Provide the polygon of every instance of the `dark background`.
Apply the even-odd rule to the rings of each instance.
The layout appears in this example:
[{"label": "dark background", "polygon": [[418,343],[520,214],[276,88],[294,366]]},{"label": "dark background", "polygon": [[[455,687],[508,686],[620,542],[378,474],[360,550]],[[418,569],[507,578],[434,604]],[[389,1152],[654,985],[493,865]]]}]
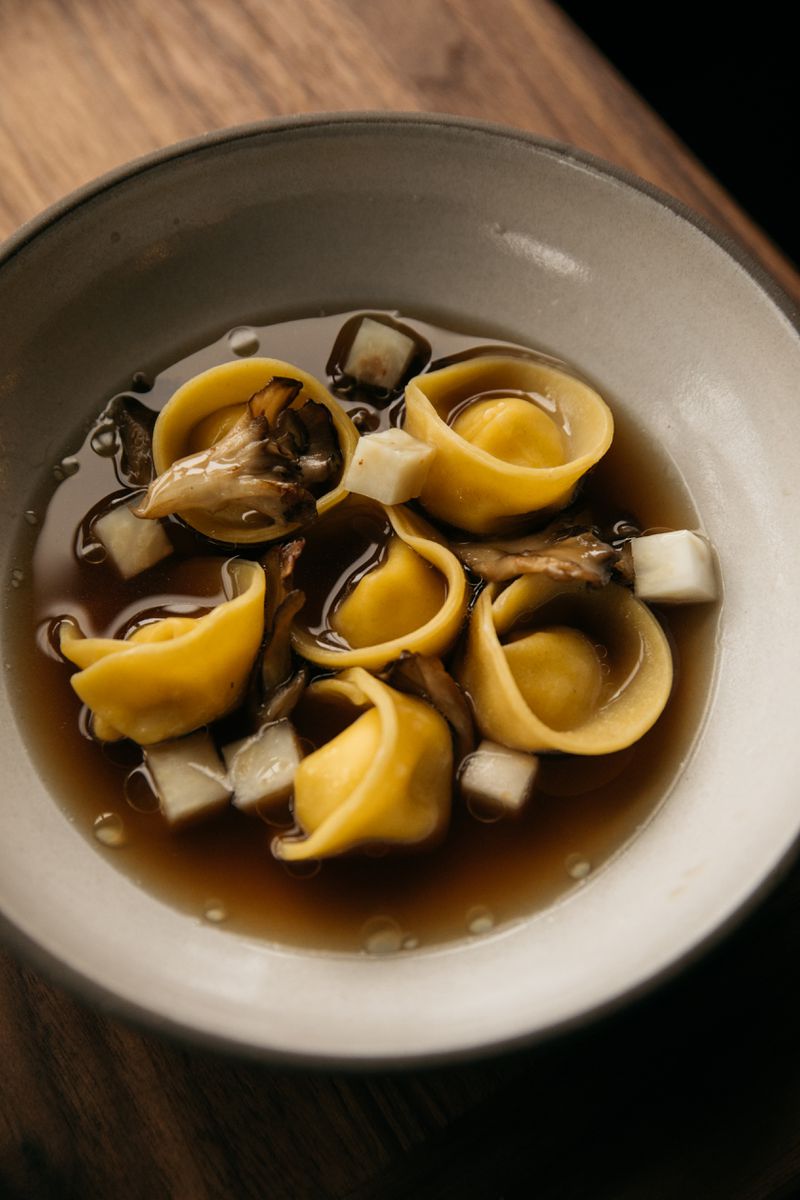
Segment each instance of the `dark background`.
[{"label": "dark background", "polygon": [[796,181],[798,134],[798,40],[789,31],[790,6],[762,2],[757,8],[707,3],[659,5],[603,2],[599,0],[561,0],[560,6],[590,38],[792,260],[800,261]]}]

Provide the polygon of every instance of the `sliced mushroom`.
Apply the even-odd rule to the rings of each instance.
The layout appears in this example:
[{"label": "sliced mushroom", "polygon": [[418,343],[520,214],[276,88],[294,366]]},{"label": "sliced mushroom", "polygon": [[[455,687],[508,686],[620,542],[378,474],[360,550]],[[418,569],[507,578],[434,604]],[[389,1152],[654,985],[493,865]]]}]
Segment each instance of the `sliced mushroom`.
[{"label": "sliced mushroom", "polygon": [[283,457],[297,458],[302,454],[307,442],[306,430],[297,410],[287,408],[282,411],[274,423],[273,434],[273,441]]},{"label": "sliced mushroom", "polygon": [[309,399],[299,410],[288,407],[299,393],[302,386],[298,381],[275,376],[266,387],[252,397],[250,403],[252,413],[266,417],[270,426],[272,444],[280,457],[295,461],[299,480],[306,487],[328,482],[342,467],[342,456],[330,411],[322,404]]},{"label": "sliced mushroom", "polygon": [[158,414],[133,396],[122,395],[114,398],[103,415],[113,421],[117,429],[121,447],[120,473],[131,487],[146,487],[153,477],[152,434]]},{"label": "sliced mushroom", "polygon": [[277,686],[262,702],[257,710],[257,721],[263,725],[282,720],[289,717],[297,705],[308,683],[309,677],[308,667],[303,665],[284,682]]},{"label": "sliced mushroom", "polygon": [[542,531],[519,538],[492,542],[454,543],[452,549],[467,566],[484,579],[496,582],[504,581],[526,574],[545,574],[556,581],[583,581],[596,586],[607,584],[620,553],[601,539],[590,529],[566,528],[562,525],[556,525]]},{"label": "sliced mushroom", "polygon": [[[298,456],[298,464],[302,481],[307,486],[313,486],[328,481],[342,469],[343,459],[330,412],[325,406],[309,399],[297,413],[298,419],[305,431],[305,443],[301,452]],[[295,416],[294,412],[283,414]]]},{"label": "sliced mushroom", "polygon": [[274,520],[302,520],[315,511],[315,498],[297,482],[274,476],[276,467],[280,470],[286,461],[270,440],[268,423],[264,417],[253,417],[248,410],[227,435],[207,450],[179,459],[151,484],[142,504],[135,511],[136,516],[155,519],[183,510],[223,511],[231,504],[242,504]]},{"label": "sliced mushroom", "polygon": [[324,482],[341,468],[342,458],[331,419],[325,407],[310,400],[297,411],[288,408],[303,387],[299,381],[275,377],[249,400],[246,411],[228,433],[208,449],[179,459],[151,484],[142,504],[135,510],[137,516],[153,519],[186,510],[222,513],[232,505],[246,507],[270,519],[286,523],[307,520],[316,512],[316,500],[307,485]]},{"label": "sliced mushroom", "polygon": [[299,700],[307,683],[308,671],[304,665],[296,669],[291,647],[290,632],[293,620],[305,602],[305,593],[292,587],[292,577],[295,564],[305,545],[303,538],[270,550],[263,561],[267,577],[265,623],[267,633],[261,657],[254,716],[257,722],[261,724],[288,716]]},{"label": "sliced mushroom", "polygon": [[266,385],[252,396],[248,404],[252,415],[265,417],[270,427],[274,425],[280,415],[302,391],[302,383],[296,380],[279,376],[273,376]]},{"label": "sliced mushroom", "polygon": [[265,620],[267,632],[273,628],[277,611],[290,592],[294,591],[293,582],[293,573],[298,560],[305,547],[305,538],[296,538],[289,542],[273,547],[263,555],[262,562],[267,577]]},{"label": "sliced mushroom", "polygon": [[379,677],[396,690],[419,697],[432,705],[447,720],[454,738],[456,763],[474,750],[475,734],[471,713],[466,699],[461,689],[445,669],[440,659],[404,651]]},{"label": "sliced mushroom", "polygon": [[262,682],[265,696],[269,696],[271,692],[287,681],[292,672],[293,662],[290,640],[290,631],[293,620],[305,602],[305,594],[297,589],[289,592],[276,611],[273,624],[266,642],[262,662]]}]

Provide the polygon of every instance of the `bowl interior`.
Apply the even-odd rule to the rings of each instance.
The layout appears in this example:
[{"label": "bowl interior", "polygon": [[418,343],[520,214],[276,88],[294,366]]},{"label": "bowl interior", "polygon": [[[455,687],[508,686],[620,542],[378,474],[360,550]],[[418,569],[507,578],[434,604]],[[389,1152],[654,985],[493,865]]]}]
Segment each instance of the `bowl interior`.
[{"label": "bowl interior", "polygon": [[[0,262],[0,490],[8,536],[1,551],[8,589],[3,618],[3,753],[8,782],[0,823],[0,908],[16,936],[80,987],[154,1023],[250,1051],[319,1061],[406,1060],[471,1051],[536,1036],[608,1006],[673,967],[724,926],[775,872],[797,837],[797,739],[789,736],[797,679],[799,565],[785,550],[794,531],[796,402],[800,341],[781,307],[738,258],[674,208],[591,161],[526,137],[452,121],[387,116],[300,120],[209,139],[147,161],[88,191],[16,238]],[[666,804],[610,867],[551,910],[486,937],[408,956],[379,959],[306,953],[211,929],[138,888],[89,846],[54,800],[18,717],[25,692],[13,633],[35,531],[23,518],[52,492],[52,466],[71,450],[106,397],[126,386],[132,367],[156,372],[236,325],[359,308],[391,307],[537,347],[570,361],[595,383],[624,421],[659,447],[658,466],[687,488],[719,556],[724,589],[711,704],[701,695],[689,717],[698,731]]]}]

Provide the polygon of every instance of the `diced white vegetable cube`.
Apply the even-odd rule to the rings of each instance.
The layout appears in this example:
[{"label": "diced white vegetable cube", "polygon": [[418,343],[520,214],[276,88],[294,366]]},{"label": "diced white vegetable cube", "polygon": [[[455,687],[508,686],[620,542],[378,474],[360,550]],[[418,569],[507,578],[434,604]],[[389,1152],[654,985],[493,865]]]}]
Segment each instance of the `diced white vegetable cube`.
[{"label": "diced white vegetable cube", "polygon": [[302,754],[300,746],[292,724],[286,719],[265,726],[252,736],[230,744],[222,749],[234,794],[234,806],[246,812],[283,803],[289,795]]},{"label": "diced white vegetable cube", "polygon": [[675,530],[631,539],[636,595],[642,600],[667,603],[688,603],[714,600],[718,594],[712,552],[707,541],[695,533],[687,530]]},{"label": "diced white vegetable cube", "polygon": [[229,801],[231,791],[223,763],[208,732],[200,731],[189,736],[147,747],[143,754],[161,803],[161,812],[171,825],[182,824],[212,815]]},{"label": "diced white vegetable cube", "polygon": [[395,388],[401,380],[412,358],[416,348],[413,339],[395,328],[365,317],[361,322],[351,345],[343,368],[345,374],[365,384],[390,390]]},{"label": "diced white vegetable cube", "polygon": [[480,809],[481,813],[490,813],[500,816],[519,812],[530,797],[538,771],[538,758],[531,754],[511,749],[489,740],[483,740],[475,751],[464,760],[459,777],[459,787],[465,800]]},{"label": "diced white vegetable cube", "polygon": [[422,490],[435,452],[434,448],[400,429],[393,428],[381,432],[360,437],[356,445],[351,461],[343,479],[343,485],[347,490],[376,500],[388,505],[400,504],[418,496]]},{"label": "diced white vegetable cube", "polygon": [[105,549],[108,557],[123,578],[127,579],[139,574],[174,552],[173,547],[161,523],[155,520],[137,518],[128,506],[121,505],[110,510],[95,522],[93,528],[94,533]]}]

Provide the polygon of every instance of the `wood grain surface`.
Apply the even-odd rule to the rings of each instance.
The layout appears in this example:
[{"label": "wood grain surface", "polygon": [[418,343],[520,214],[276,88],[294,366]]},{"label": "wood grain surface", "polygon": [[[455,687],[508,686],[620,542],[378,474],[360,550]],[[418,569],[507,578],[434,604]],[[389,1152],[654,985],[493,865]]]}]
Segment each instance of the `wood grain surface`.
[{"label": "wood grain surface", "polygon": [[[444,1069],[391,1075],[294,1073],[234,1061],[139,1032],[75,1000],[28,968],[0,959],[0,1200],[217,1200],[224,1197],[278,1200],[378,1200],[411,1197],[568,1200],[783,1199],[800,1189],[800,985],[797,981],[800,875],[796,870],[748,923],[708,958],[654,996],[594,1028],[525,1053]],[[437,110],[501,121],[579,145],[636,172],[685,201],[742,242],[797,299],[800,279],[750,221],[548,0],[70,0],[0,0],[0,238],[73,187],[138,154],[214,127],[292,112],[362,108]]]}]

